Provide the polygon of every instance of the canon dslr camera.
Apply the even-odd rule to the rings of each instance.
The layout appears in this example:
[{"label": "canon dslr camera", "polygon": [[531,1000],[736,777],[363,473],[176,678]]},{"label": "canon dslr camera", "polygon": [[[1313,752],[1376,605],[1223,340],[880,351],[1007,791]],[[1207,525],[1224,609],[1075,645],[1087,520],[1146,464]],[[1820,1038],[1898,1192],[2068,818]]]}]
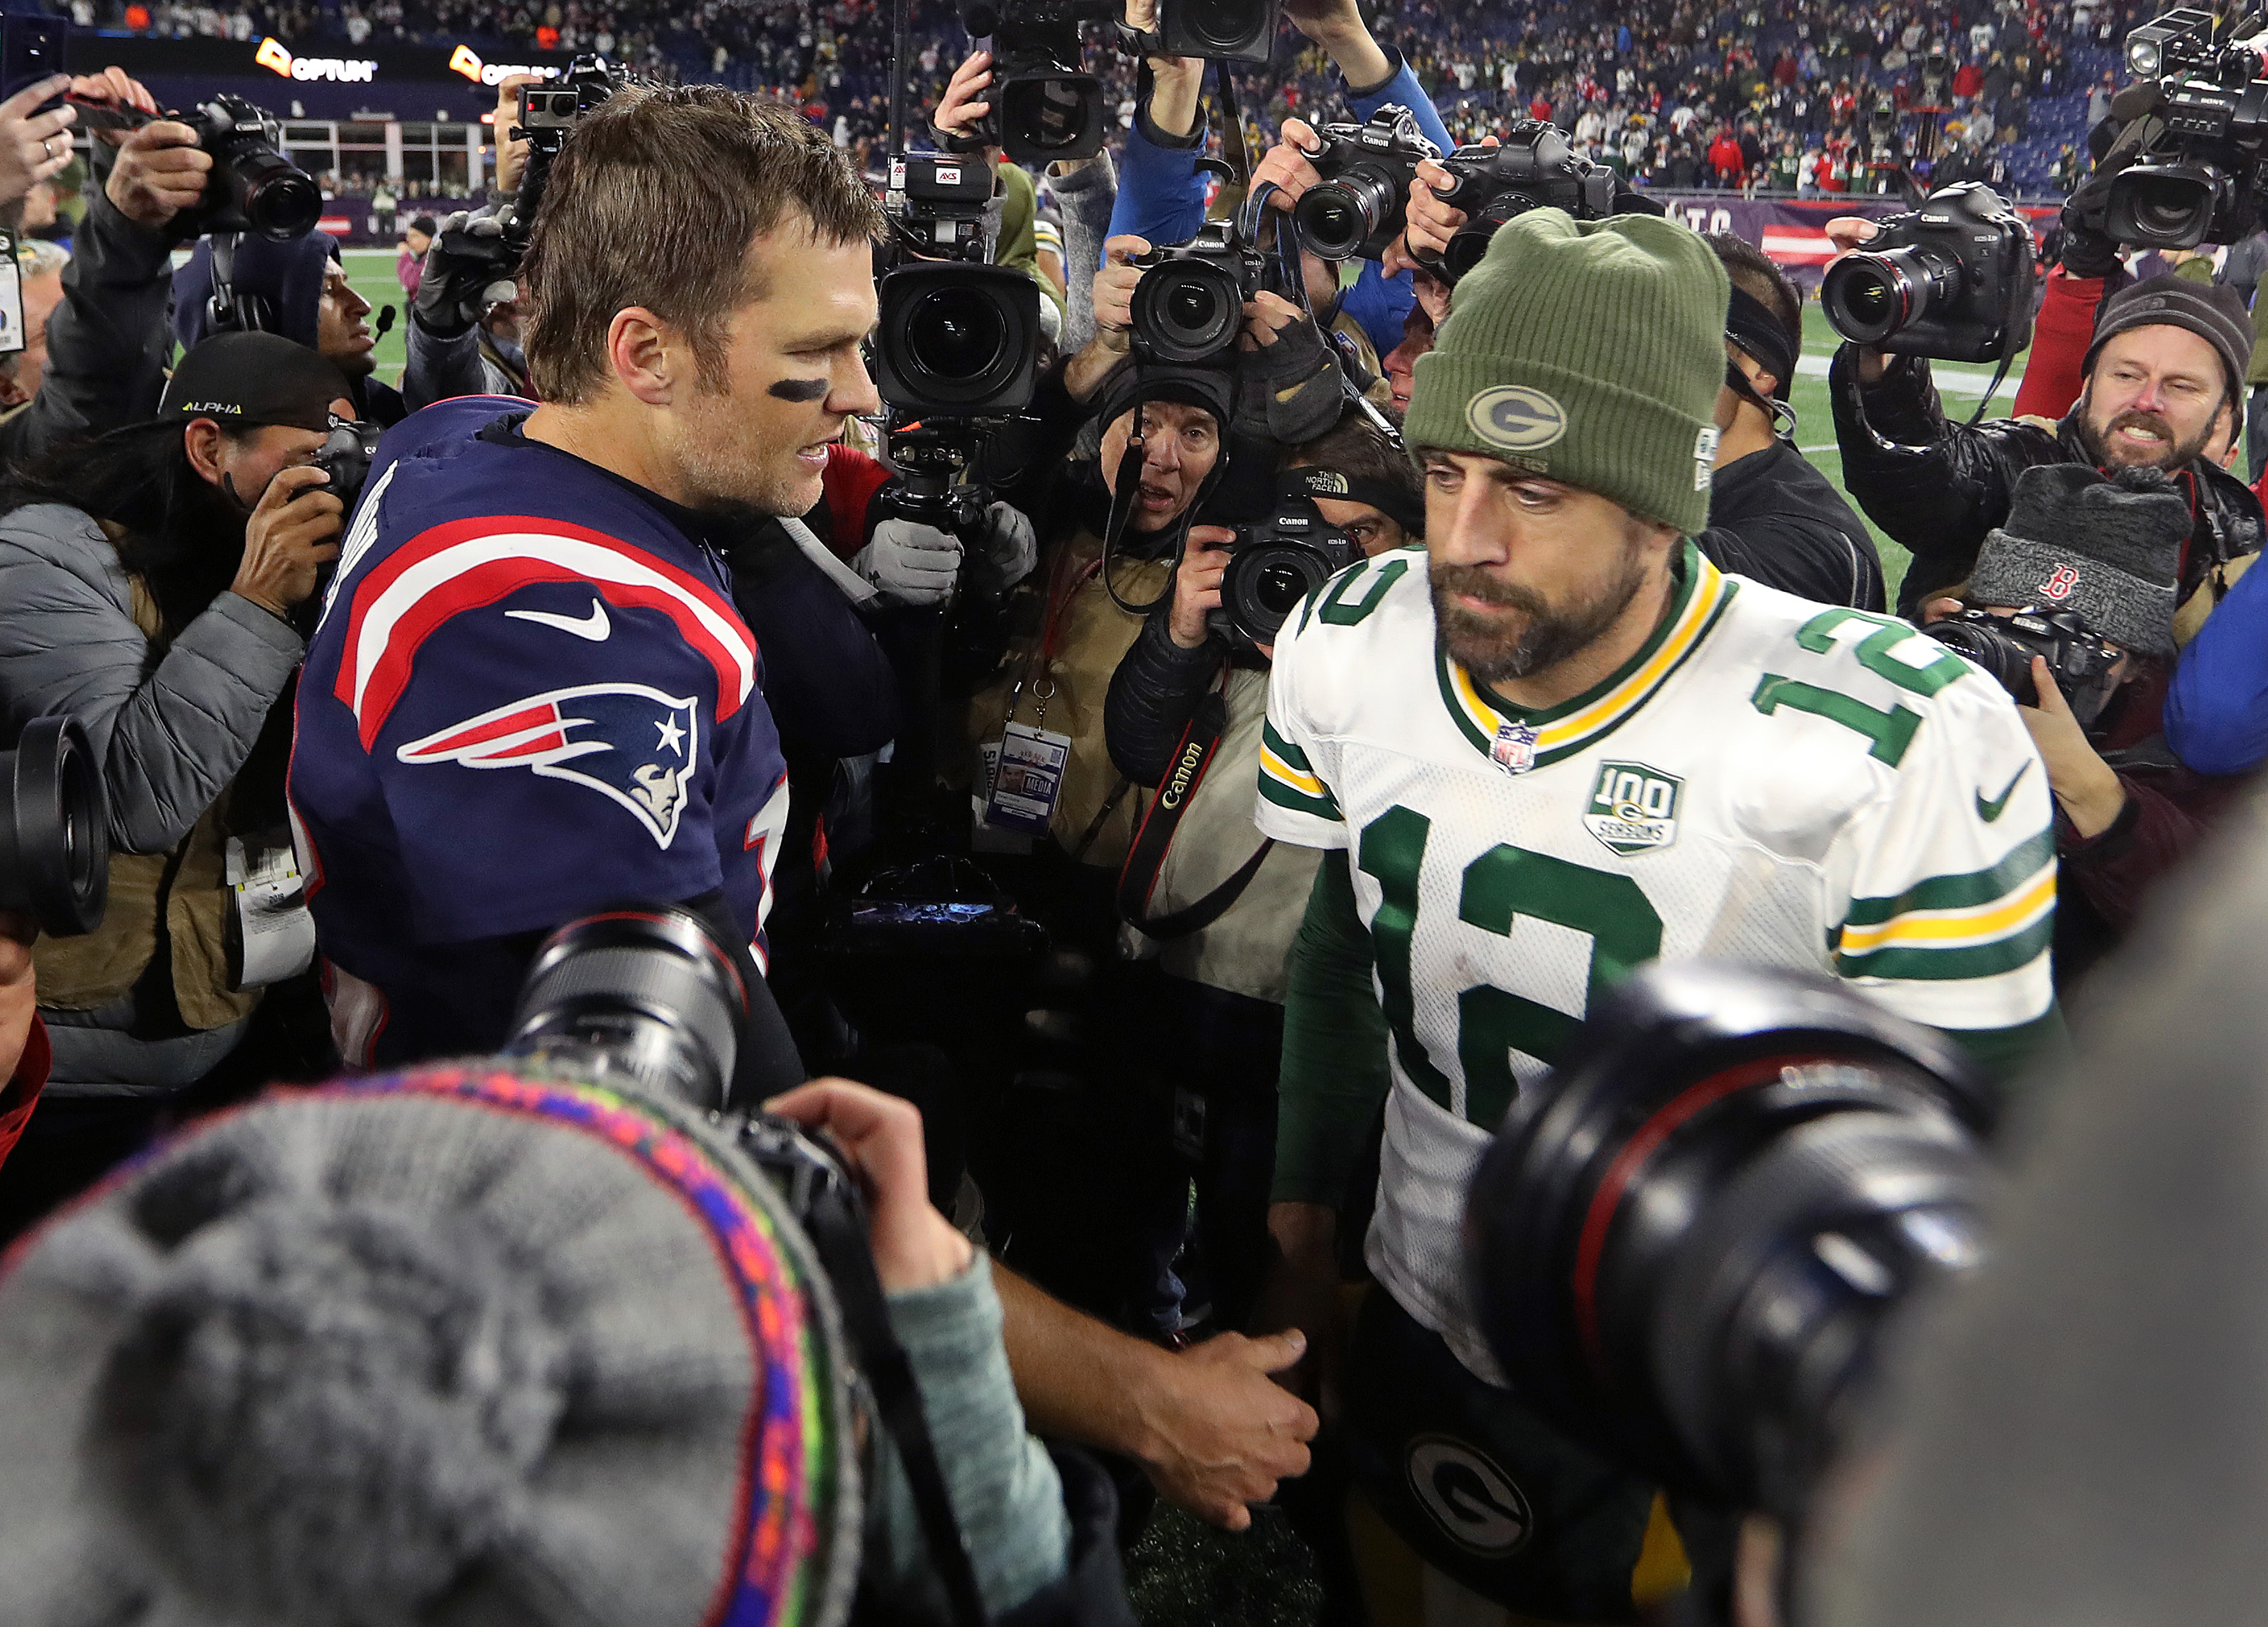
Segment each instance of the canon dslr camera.
[{"label": "canon dslr camera", "polygon": [[2038,273],[2034,238],[2025,218],[1988,186],[1968,181],[1929,195],[1919,210],[1883,218],[1867,250],[1845,255],[1829,267],[1821,287],[1821,304],[1832,327],[1847,340],[1889,352],[1970,362],[2004,360],[2029,344]]},{"label": "canon dslr camera", "polygon": [[1233,220],[1207,222],[1189,241],[1134,256],[1128,263],[1144,269],[1131,300],[1131,347],[1138,360],[1181,366],[1219,364],[1233,358],[1244,320],[1243,306],[1263,286],[1264,258],[1244,239]]},{"label": "canon dslr camera", "polygon": [[1325,125],[1317,132],[1324,144],[1309,160],[1323,180],[1303,194],[1293,208],[1293,221],[1304,247],[1324,260],[1380,259],[1405,230],[1409,188],[1421,160],[1440,158],[1440,149],[1421,132],[1412,113],[1399,105],[1387,104],[1362,125],[1345,122]]},{"label": "canon dslr camera", "polygon": [[159,117],[188,125],[197,132],[199,145],[213,160],[204,195],[196,210],[176,218],[170,230],[184,240],[212,233],[249,233],[282,242],[301,238],[316,226],[321,214],[322,194],[311,177],[283,155],[281,127],[272,114],[242,97],[224,92],[185,110],[154,116],[127,106],[68,97],[81,125],[91,129],[133,130]]},{"label": "canon dslr camera", "polygon": [[2205,11],[2182,7],[2132,31],[2127,38],[2128,64],[2139,79],[2158,79],[2166,100],[2156,114],[2163,127],[2136,158],[2112,178],[2105,202],[2105,230],[2121,244],[2164,249],[2239,241],[2257,227],[2263,210],[2262,155],[2268,147],[2268,78],[2263,78],[2257,37],[2248,43],[2216,38],[2216,18]]},{"label": "canon dslr camera", "polygon": [[1468,217],[1439,257],[1438,271],[1453,283],[1481,261],[1497,230],[1513,218],[1537,208],[1558,208],[1577,219],[1602,219],[1615,212],[1616,182],[1613,172],[1575,152],[1565,133],[1544,121],[1521,120],[1513,126],[1499,146],[1465,145],[1439,161],[1451,176],[1450,185],[1435,189],[1442,200]]},{"label": "canon dslr camera", "polygon": [[1280,477],[1276,511],[1263,521],[1237,525],[1221,586],[1219,607],[1209,615],[1210,627],[1235,643],[1248,645],[1272,644],[1301,602],[1331,577],[1365,558],[1359,545],[1322,516],[1314,497],[1344,493],[1344,482],[1327,470],[1296,469]]},{"label": "canon dslr camera", "polygon": [[2082,728],[2094,723],[2117,685],[2112,670],[2123,652],[2091,629],[2075,611],[2034,608],[2003,616],[1980,608],[1968,608],[1924,627],[1923,632],[1972,660],[1997,681],[2021,705],[2037,707],[2039,699],[2031,666],[2034,656],[2045,658],[2057,685]]}]

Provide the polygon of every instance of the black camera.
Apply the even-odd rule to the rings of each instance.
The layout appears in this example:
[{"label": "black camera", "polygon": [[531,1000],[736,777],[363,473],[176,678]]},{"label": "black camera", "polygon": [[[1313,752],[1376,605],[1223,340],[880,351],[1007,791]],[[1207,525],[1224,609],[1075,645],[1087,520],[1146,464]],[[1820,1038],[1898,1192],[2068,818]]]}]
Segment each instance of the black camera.
[{"label": "black camera", "polygon": [[1387,104],[1365,124],[1326,124],[1318,133],[1325,144],[1309,160],[1323,180],[1303,193],[1293,208],[1293,220],[1304,247],[1324,260],[1379,259],[1405,229],[1409,188],[1421,160],[1440,158],[1439,148],[1421,132],[1411,112],[1397,104]]},{"label": "black camera", "polygon": [[2081,726],[2090,725],[2100,713],[2116,686],[2111,670],[2123,652],[2093,631],[2075,611],[2031,608],[2002,617],[1980,608],[1969,608],[1925,626],[1923,632],[1970,659],[2002,686],[2021,705],[2036,706],[2040,703],[2030,664],[2035,656],[2045,658],[2058,686]]},{"label": "black camera", "polygon": [[962,0],[962,18],[972,37],[990,37],[992,79],[985,96],[991,109],[971,132],[974,142],[999,145],[1018,164],[1037,164],[1090,158],[1102,151],[1105,115],[1101,80],[1083,70],[1079,23],[1104,20],[1116,13],[1111,0]]},{"label": "black camera", "polygon": [[175,218],[170,230],[185,239],[213,233],[252,233],[280,242],[299,239],[315,227],[321,214],[322,195],[312,178],[282,154],[281,127],[273,114],[240,96],[223,93],[185,110],[156,116],[126,106],[67,97],[83,128],[130,132],[160,116],[192,127],[212,163],[203,198],[195,210]]},{"label": "black camera", "polygon": [[1981,1258],[1979,1212],[1991,1182],[1982,1142],[1995,1108],[1959,1048],[1944,1034],[1891,1015],[1846,984],[1817,973],[1657,961],[1593,1001],[1588,1020],[1548,1081],[1520,1095],[1475,1174],[1465,1215],[1467,1263],[1482,1330],[1513,1387],[1566,1432],[1697,1496],[1794,1520],[1843,1435],[1884,1321],[1918,1286],[1969,1271]]},{"label": "black camera", "polygon": [[1451,177],[1450,185],[1437,189],[1440,197],[1468,217],[1439,257],[1440,273],[1453,283],[1481,261],[1497,230],[1509,220],[1536,208],[1557,208],[1579,219],[1603,218],[1615,211],[1616,182],[1613,172],[1575,152],[1565,133],[1545,121],[1522,120],[1513,125],[1498,147],[1463,146],[1439,161]]},{"label": "black camera", "polygon": [[878,390],[888,406],[903,415],[1002,416],[1027,407],[1035,388],[1042,336],[1037,285],[1022,271],[990,265],[983,221],[995,181],[991,167],[981,152],[962,157],[923,153],[897,154],[890,158],[886,207],[891,221],[890,269],[880,282],[874,365]]},{"label": "black camera", "polygon": [[311,465],[323,469],[330,476],[328,490],[338,496],[350,517],[364,484],[384,431],[381,425],[365,421],[334,420],[328,437],[310,460]]},{"label": "black camera", "polygon": [[1279,478],[1277,510],[1263,521],[1237,525],[1220,590],[1221,605],[1208,616],[1211,629],[1245,644],[1273,644],[1287,620],[1307,596],[1334,575],[1365,558],[1362,549],[1348,534],[1324,519],[1313,497],[1344,490],[1344,481],[1323,470],[1295,469]]},{"label": "black camera", "polygon": [[1243,306],[1263,286],[1264,257],[1246,240],[1233,221],[1208,221],[1189,241],[1134,256],[1128,263],[1144,269],[1130,302],[1131,348],[1138,360],[1173,365],[1211,365],[1233,358],[1244,322]]},{"label": "black camera", "polygon": [[1278,28],[1279,11],[1275,0],[1160,0],[1159,55],[1264,63],[1270,60]]},{"label": "black camera", "polygon": [[1936,191],[1918,211],[1885,217],[1867,250],[1844,255],[1828,268],[1821,287],[1821,304],[1831,325],[1847,340],[1890,352],[1974,362],[2002,360],[2029,344],[2038,273],[2034,237],[2024,217],[1983,182],[1964,182]]},{"label": "black camera", "polygon": [[2105,230],[2119,243],[2156,248],[2192,247],[2202,242],[2233,243],[2254,231],[2261,219],[2264,180],[2260,160],[2268,145],[2268,79],[2262,77],[2260,55],[2249,45],[2217,38],[2216,18],[2208,12],[2183,7],[2133,30],[2127,37],[2128,63],[2139,77],[2158,79],[2165,99],[2156,114],[2162,127],[2110,182],[2105,202]]},{"label": "black camera", "polygon": [[0,819],[0,908],[29,914],[49,937],[70,937],[92,932],[101,924],[107,902],[108,857],[107,805],[99,769],[80,725],[66,717],[43,717],[26,724],[12,751],[0,753],[0,781],[7,793],[5,817]]},{"label": "black camera", "polygon": [[548,181],[549,169],[583,115],[603,103],[629,83],[626,78],[598,55],[578,55],[556,81],[520,86],[520,111],[511,136],[526,140],[529,148],[514,199],[504,217],[504,239],[515,262],[526,250]]}]

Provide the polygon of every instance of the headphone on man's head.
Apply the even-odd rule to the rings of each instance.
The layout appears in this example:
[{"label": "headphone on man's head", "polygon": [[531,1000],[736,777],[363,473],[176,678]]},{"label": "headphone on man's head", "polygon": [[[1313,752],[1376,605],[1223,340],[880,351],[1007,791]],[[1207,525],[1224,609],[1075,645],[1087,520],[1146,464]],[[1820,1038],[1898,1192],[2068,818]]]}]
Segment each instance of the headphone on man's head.
[{"label": "headphone on man's head", "polygon": [[208,333],[247,332],[281,333],[281,320],[274,302],[267,295],[237,290],[233,279],[233,256],[238,239],[235,233],[214,233],[210,239],[212,291],[207,303]]}]

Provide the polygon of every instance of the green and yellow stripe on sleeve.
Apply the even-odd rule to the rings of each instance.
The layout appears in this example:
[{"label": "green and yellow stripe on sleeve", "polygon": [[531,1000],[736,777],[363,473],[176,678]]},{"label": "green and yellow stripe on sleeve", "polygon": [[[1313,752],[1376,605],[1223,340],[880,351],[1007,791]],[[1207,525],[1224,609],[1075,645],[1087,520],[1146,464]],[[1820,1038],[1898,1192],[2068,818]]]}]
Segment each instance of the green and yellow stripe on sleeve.
[{"label": "green and yellow stripe on sleeve", "polygon": [[1263,722],[1260,762],[1259,789],[1263,799],[1286,810],[1335,822],[1344,819],[1332,794],[1322,780],[1315,775],[1303,751],[1285,740],[1270,722]]},{"label": "green and yellow stripe on sleeve", "polygon": [[1855,898],[1832,946],[1837,970],[1844,977],[1948,981],[1991,978],[2028,965],[2048,949],[2052,935],[2057,874],[2053,827],[2019,844],[1994,865],[1976,872],[1925,878],[1894,897]]}]

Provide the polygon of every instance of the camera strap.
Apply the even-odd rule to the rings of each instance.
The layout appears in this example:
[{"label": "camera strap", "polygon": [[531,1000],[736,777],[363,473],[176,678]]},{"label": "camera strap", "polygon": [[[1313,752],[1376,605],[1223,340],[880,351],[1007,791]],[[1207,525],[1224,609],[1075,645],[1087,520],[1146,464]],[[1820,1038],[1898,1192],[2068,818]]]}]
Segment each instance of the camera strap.
[{"label": "camera strap", "polygon": [[1116,902],[1121,917],[1149,938],[1162,939],[1190,935],[1212,924],[1244,894],[1275,844],[1267,837],[1238,870],[1202,898],[1182,909],[1153,918],[1147,914],[1173,836],[1219,750],[1227,723],[1225,691],[1216,688],[1206,694],[1176,745],[1167,773],[1139,827],[1119,879]]},{"label": "camera strap", "polygon": [[834,1290],[844,1329],[873,1397],[875,1413],[897,1448],[932,1562],[941,1580],[955,1627],[983,1627],[988,1620],[972,1564],[926,1423],[909,1359],[889,1327],[883,1292],[858,1212],[848,1204],[821,1203],[799,1218]]}]

